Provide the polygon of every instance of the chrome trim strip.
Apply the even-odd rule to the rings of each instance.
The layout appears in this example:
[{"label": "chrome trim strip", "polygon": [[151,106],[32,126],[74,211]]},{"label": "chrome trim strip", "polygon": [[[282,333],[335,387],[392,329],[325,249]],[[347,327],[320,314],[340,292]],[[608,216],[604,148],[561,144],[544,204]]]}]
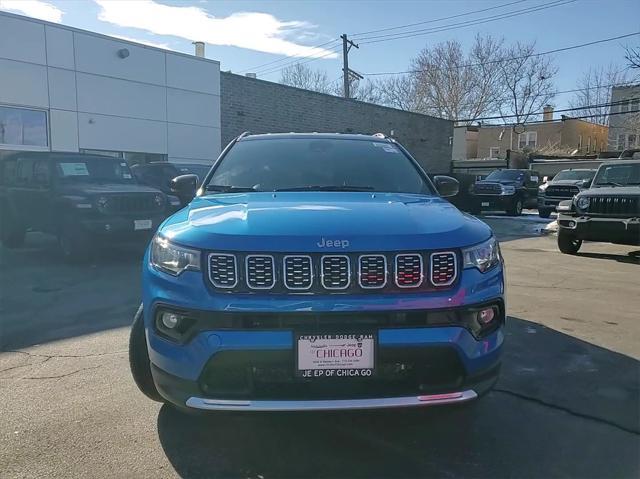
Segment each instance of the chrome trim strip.
[{"label": "chrome trim strip", "polygon": [[[254,290],[267,290],[271,289],[275,286],[276,282],[276,275],[275,260],[274,256],[270,255],[253,254],[245,256],[244,264],[245,262],[245,282],[248,288]],[[249,284],[249,258],[268,258],[271,260],[272,274],[272,282],[270,286],[264,286],[254,287]]]},{"label": "chrome trim strip", "polygon": [[[357,272],[358,280],[358,284],[361,288],[366,289],[380,289],[385,287],[388,281],[388,270],[387,259],[385,255],[379,254],[364,254],[357,257],[358,264],[358,268]],[[361,281],[361,259],[365,257],[370,258],[383,258],[384,266],[384,273],[385,277],[384,282],[381,286],[364,286]]]},{"label": "chrome trim strip", "polygon": [[[455,251],[439,251],[437,252],[432,252],[430,255],[430,266],[429,277],[431,284],[437,287],[440,286],[448,286],[452,284],[457,279],[458,273],[458,259],[457,255]],[[433,280],[433,256],[439,254],[448,254],[453,255],[454,261],[454,274],[451,281],[444,283],[435,283]]]},{"label": "chrome trim strip", "polygon": [[[330,290],[344,290],[348,289],[351,283],[351,261],[349,256],[345,255],[322,255],[320,258],[320,268],[321,284],[325,289]],[[346,258],[347,262],[347,285],[343,287],[329,287],[325,285],[324,278],[324,258]]]},{"label": "chrome trim strip", "polygon": [[[285,255],[283,258],[283,283],[285,287],[290,290],[306,291],[311,289],[313,285],[314,281],[314,277],[313,260],[310,255]],[[287,273],[286,262],[287,258],[309,258],[310,273],[310,277],[311,281],[309,287],[292,287],[288,286],[287,281]]]},{"label": "chrome trim strip", "polygon": [[472,390],[467,390],[448,394],[442,394],[401,397],[365,399],[330,400],[228,400],[191,397],[186,402],[186,406],[197,409],[210,410],[245,411],[289,411],[371,409],[399,407],[416,407],[466,402],[477,398],[476,392]]},{"label": "chrome trim strip", "polygon": [[[423,284],[424,280],[424,267],[422,254],[416,253],[405,253],[403,254],[396,254],[394,258],[394,281],[397,287],[402,289],[415,288],[419,287]],[[418,256],[420,261],[420,282],[415,285],[403,286],[398,283],[398,258],[403,257],[407,257],[409,256]]]},{"label": "chrome trim strip", "polygon": [[[239,281],[239,273],[237,265],[237,257],[233,254],[222,253],[218,253],[212,252],[208,256],[207,266],[209,279],[213,286],[220,289],[231,289],[236,287]],[[232,257],[234,261],[235,281],[233,285],[219,285],[212,279],[211,274],[211,257],[214,256]]]}]

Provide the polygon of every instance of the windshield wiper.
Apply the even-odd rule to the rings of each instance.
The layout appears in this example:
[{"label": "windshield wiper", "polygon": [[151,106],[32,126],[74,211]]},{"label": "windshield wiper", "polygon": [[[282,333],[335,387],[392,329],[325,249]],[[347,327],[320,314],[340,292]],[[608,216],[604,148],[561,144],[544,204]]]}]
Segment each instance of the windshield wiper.
[{"label": "windshield wiper", "polygon": [[225,193],[230,192],[254,192],[259,191],[251,187],[232,186],[224,185],[214,185],[210,184],[206,186],[206,191],[212,191]]},{"label": "windshield wiper", "polygon": [[292,187],[278,188],[273,191],[280,192],[309,191],[355,191],[353,192],[362,191],[373,191],[375,187],[369,186],[343,185],[305,185],[307,186]]}]

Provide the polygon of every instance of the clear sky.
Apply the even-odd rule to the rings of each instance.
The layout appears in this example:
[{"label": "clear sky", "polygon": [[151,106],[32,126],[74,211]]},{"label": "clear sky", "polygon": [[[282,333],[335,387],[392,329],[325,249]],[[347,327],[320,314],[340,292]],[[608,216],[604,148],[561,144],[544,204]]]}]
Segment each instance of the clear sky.
[{"label": "clear sky", "polygon": [[[478,25],[451,25],[553,4],[553,0],[444,0],[417,1],[291,0],[286,1],[142,0],[0,0],[0,9],[41,18],[80,28],[152,44],[177,51],[193,53],[192,40],[203,40],[207,43],[206,56],[220,61],[222,69],[236,72],[261,71],[285,65],[289,60],[258,68],[254,67],[290,56],[324,56],[309,63],[312,67],[326,70],[331,80],[341,78],[341,50],[333,54],[331,43],[316,50],[309,48],[337,38],[342,33],[353,34],[420,22],[430,23],[372,34],[381,35],[413,30],[451,26],[456,28],[396,40],[362,45],[350,54],[350,67],[362,73],[406,70],[410,60],[422,47],[450,39],[458,39],[465,47],[471,44],[476,33],[487,33],[504,38],[507,43],[536,41],[538,50],[544,51],[628,33],[640,31],[640,0],[555,0],[556,6]],[[626,39],[592,46],[553,55],[559,71],[556,81],[558,91],[575,88],[577,78],[590,67],[612,64],[624,66],[623,45],[640,45],[640,35]],[[433,20],[497,6],[503,6],[492,10],[441,21]],[[259,74],[259,78],[278,81],[279,71]],[[567,93],[556,98],[556,107],[566,106],[569,97]]]}]

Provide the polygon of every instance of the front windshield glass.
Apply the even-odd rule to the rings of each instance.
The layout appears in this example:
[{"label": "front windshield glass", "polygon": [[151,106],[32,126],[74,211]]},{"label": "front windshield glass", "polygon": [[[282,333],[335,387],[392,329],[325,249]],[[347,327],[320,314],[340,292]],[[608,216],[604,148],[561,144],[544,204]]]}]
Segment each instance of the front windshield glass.
[{"label": "front windshield glass", "polygon": [[583,170],[566,170],[558,173],[554,178],[554,180],[588,180],[594,177],[595,171]]},{"label": "front windshield glass", "polygon": [[632,164],[617,164],[600,167],[593,182],[593,186],[621,186],[640,185],[640,162]]},{"label": "front windshield glass", "polygon": [[495,181],[507,180],[512,181],[521,181],[524,177],[524,172],[516,170],[496,170],[489,174],[486,178],[486,180]]},{"label": "front windshield glass", "polygon": [[394,143],[380,141],[322,138],[284,138],[276,139],[239,141],[223,159],[207,185],[209,191],[233,187],[258,191],[306,190],[344,190],[435,194],[409,159]]},{"label": "front windshield glass", "polygon": [[75,157],[67,159],[61,159],[56,161],[56,173],[59,180],[64,182],[87,183],[134,183],[135,181],[127,164],[123,160],[106,157],[102,158],[94,157]]}]

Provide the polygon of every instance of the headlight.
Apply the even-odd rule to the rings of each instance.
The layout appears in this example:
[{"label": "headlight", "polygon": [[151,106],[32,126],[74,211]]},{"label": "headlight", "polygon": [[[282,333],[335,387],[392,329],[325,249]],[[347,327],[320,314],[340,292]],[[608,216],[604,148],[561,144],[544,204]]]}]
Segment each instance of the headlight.
[{"label": "headlight", "polygon": [[463,249],[464,268],[470,268],[474,267],[482,272],[486,272],[501,262],[501,256],[498,241],[493,237],[487,241],[469,248]]},{"label": "headlight", "polygon": [[176,276],[187,270],[196,271],[200,271],[200,251],[182,247],[173,244],[164,238],[157,235],[152,239],[151,248],[150,261],[153,266],[158,269],[169,274]]},{"label": "headlight", "polygon": [[515,194],[515,187],[513,186],[506,185],[502,185],[502,195],[511,195]]},{"label": "headlight", "polygon": [[164,204],[164,200],[162,196],[163,195],[157,194],[154,197],[154,201],[156,205],[156,206],[160,207]]},{"label": "headlight", "polygon": [[576,201],[576,205],[579,209],[583,210],[587,210],[589,206],[590,202],[590,198],[586,196],[579,196]]}]

